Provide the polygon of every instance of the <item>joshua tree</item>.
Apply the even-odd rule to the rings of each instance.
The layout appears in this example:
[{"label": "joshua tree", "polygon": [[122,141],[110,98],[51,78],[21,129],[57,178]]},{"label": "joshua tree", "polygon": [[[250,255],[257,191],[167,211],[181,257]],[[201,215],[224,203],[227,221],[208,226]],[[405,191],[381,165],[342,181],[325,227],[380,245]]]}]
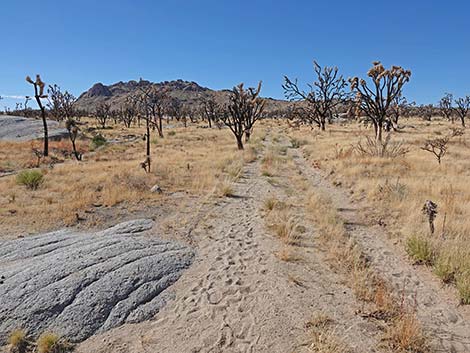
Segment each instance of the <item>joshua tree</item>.
[{"label": "joshua tree", "polygon": [[150,86],[140,88],[142,94],[141,98],[141,102],[145,105],[144,109],[146,112],[146,116],[153,118],[153,128],[157,128],[160,139],[164,137],[163,132],[163,118],[168,109],[168,103],[169,99],[167,89],[160,89],[155,86],[149,85]]},{"label": "joshua tree", "polygon": [[73,118],[75,115],[75,111],[74,106],[77,99],[70,93],[68,91],[62,92],[58,85],[50,85],[48,89],[49,99],[48,97],[49,102],[48,105],[51,115],[60,121],[63,120],[67,120]]},{"label": "joshua tree", "polygon": [[69,117],[66,121],[66,128],[68,132],[72,145],[74,155],[77,161],[81,161],[82,159],[82,153],[78,152],[76,148],[76,144],[75,142],[78,135],[79,129],[76,122],[73,118]]},{"label": "joshua tree", "polygon": [[103,129],[106,127],[106,123],[107,121],[111,116],[111,108],[110,104],[106,103],[101,103],[99,104],[98,104],[95,110],[95,117],[96,119]]},{"label": "joshua tree", "polygon": [[444,97],[440,99],[439,103],[439,107],[442,114],[444,118],[450,121],[454,122],[453,113],[454,110],[452,105],[453,103],[453,95],[449,93],[445,93]]},{"label": "joshua tree", "polygon": [[121,109],[120,115],[120,119],[127,128],[130,128],[133,121],[134,121],[137,114],[137,105],[136,100],[131,97],[128,97],[125,102],[123,106]]},{"label": "joshua tree", "polygon": [[344,91],[347,84],[342,75],[339,75],[337,67],[322,67],[314,60],[314,69],[316,76],[316,81],[309,85],[309,93],[299,89],[297,80],[292,81],[285,75],[285,82],[283,86],[286,98],[293,100],[302,100],[306,102],[308,107],[304,108],[308,110],[308,114],[300,114],[300,118],[305,117],[308,123],[313,122],[317,124],[322,130],[325,130],[326,121],[332,117],[336,106],[342,103],[349,95]]},{"label": "joshua tree", "polygon": [[467,95],[467,96],[463,98],[459,98],[455,100],[456,105],[457,105],[456,109],[455,109],[461,121],[463,127],[465,127],[465,120],[467,115],[470,108],[470,96]]},{"label": "joshua tree", "polygon": [[[265,105],[265,100],[259,97],[260,89],[261,91],[262,82],[260,81],[256,89],[250,88],[243,93],[243,84],[239,85],[238,94],[245,94],[248,100],[248,103],[244,121],[245,142],[249,142],[252,133],[253,127],[257,120],[262,118]],[[230,104],[229,107],[230,110]]]},{"label": "joshua tree", "polygon": [[44,141],[43,154],[46,158],[49,154],[48,135],[48,129],[47,125],[45,108],[41,100],[48,97],[44,94],[44,90],[45,84],[41,79],[39,74],[36,75],[36,79],[34,82],[29,76],[25,77],[27,82],[33,85],[34,89],[34,95],[41,112],[41,116],[43,124],[44,136]]},{"label": "joshua tree", "polygon": [[246,141],[249,141],[252,130],[255,123],[261,116],[264,109],[265,102],[259,95],[262,83],[260,81],[256,89],[252,88],[245,89],[243,82],[231,90],[230,101],[225,112],[220,116],[221,120],[230,129],[236,138],[238,150],[243,150],[244,148],[242,138],[245,133]]},{"label": "joshua tree", "polygon": [[222,111],[222,107],[215,101],[214,97],[210,96],[208,97],[203,99],[201,105],[201,112],[203,117],[207,120],[209,128],[211,128],[213,122],[215,123],[217,122]]},{"label": "joshua tree", "polygon": [[405,83],[409,81],[411,75],[411,71],[398,66],[393,66],[389,69],[385,69],[381,62],[378,61],[373,63],[373,67],[369,70],[367,74],[370,78],[372,82],[372,88],[370,88],[365,80],[357,77],[350,78],[351,89],[356,92],[357,103],[359,104],[360,108],[372,122],[375,130],[376,141],[382,141],[382,134],[383,126],[387,118],[387,112],[396,97],[402,93],[402,89]]},{"label": "joshua tree", "polygon": [[434,225],[434,221],[436,217],[438,212],[437,209],[437,204],[430,200],[426,200],[425,204],[423,206],[422,210],[423,214],[427,217],[430,229],[430,234],[434,234],[435,229]]},{"label": "joshua tree", "polygon": [[389,119],[390,124],[394,131],[397,131],[399,127],[398,126],[398,122],[400,117],[404,115],[406,112],[414,103],[409,103],[406,98],[400,93],[400,94],[396,96],[393,100],[388,113]]},{"label": "joshua tree", "polygon": [[427,121],[431,121],[433,115],[435,110],[433,105],[431,104],[427,104],[429,105],[421,105],[417,107],[417,112],[418,116],[422,118]]}]

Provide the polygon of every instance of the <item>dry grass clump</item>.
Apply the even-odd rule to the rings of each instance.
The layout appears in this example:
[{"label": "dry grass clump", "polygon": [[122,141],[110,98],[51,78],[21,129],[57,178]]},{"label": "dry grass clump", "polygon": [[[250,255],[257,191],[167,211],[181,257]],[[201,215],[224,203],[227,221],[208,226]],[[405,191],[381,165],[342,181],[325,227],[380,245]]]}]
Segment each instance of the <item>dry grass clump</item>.
[{"label": "dry grass clump", "polygon": [[417,264],[423,264],[432,265],[434,261],[435,255],[435,251],[431,242],[427,237],[423,236],[419,236],[413,235],[407,239],[406,244],[406,250],[409,255],[414,259]]},{"label": "dry grass clump", "polygon": [[327,314],[320,313],[307,322],[305,326],[309,329],[311,333],[312,341],[309,347],[309,351],[316,353],[348,353],[352,352],[351,348],[339,336],[336,329],[331,327],[333,321]]},{"label": "dry grass clump", "polygon": [[17,329],[12,332],[11,333],[8,339],[9,348],[9,352],[12,353],[23,353],[27,352],[28,347],[29,343],[26,336],[26,332],[25,331],[20,329]]},{"label": "dry grass clump", "polygon": [[280,250],[275,254],[281,261],[288,262],[300,262],[304,259],[299,255],[296,249],[291,246],[286,245]]},{"label": "dry grass clump", "polygon": [[271,212],[268,221],[268,227],[273,231],[276,236],[282,240],[285,244],[294,245],[298,245],[300,241],[301,237],[301,227],[299,219],[293,214],[286,210],[280,210],[275,212]]},{"label": "dry grass clump", "polygon": [[70,351],[71,345],[65,340],[61,338],[57,335],[53,333],[47,333],[47,332],[40,335],[36,342],[36,349],[38,353],[64,353]]},{"label": "dry grass clump", "polygon": [[385,334],[384,339],[388,347],[395,352],[424,353],[429,353],[431,350],[428,344],[428,339],[423,332],[420,324],[416,317],[413,313],[406,312],[401,315],[397,316],[387,328]]}]

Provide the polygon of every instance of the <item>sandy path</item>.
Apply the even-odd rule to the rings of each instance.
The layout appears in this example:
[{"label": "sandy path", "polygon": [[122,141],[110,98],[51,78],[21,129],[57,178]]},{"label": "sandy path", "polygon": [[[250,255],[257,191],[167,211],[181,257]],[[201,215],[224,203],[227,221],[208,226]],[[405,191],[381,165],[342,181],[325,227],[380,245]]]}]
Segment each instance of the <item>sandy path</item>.
[{"label": "sandy path", "polygon": [[282,246],[280,240],[272,237],[266,228],[261,209],[263,201],[272,193],[283,199],[285,192],[284,184],[289,185],[288,175],[279,176],[279,186],[272,186],[259,172],[259,161],[246,166],[244,175],[235,187],[236,197],[228,198],[207,209],[205,220],[197,222],[196,230],[191,227],[193,242],[197,247],[197,255],[194,263],[172,288],[176,295],[175,300],[169,304],[156,316],[155,320],[135,325],[126,325],[85,341],[78,349],[79,352],[160,352],[171,353],[200,352],[258,352],[275,353],[308,352],[309,333],[304,324],[316,313],[326,313],[333,319],[336,330],[356,352],[377,352],[379,334],[375,327],[353,313],[358,306],[351,290],[342,284],[343,279],[331,271],[314,245],[314,228],[307,223],[303,245],[297,249],[304,259],[298,263],[287,263],[280,260],[274,255]]},{"label": "sandy path", "polygon": [[417,304],[417,316],[425,328],[436,352],[470,352],[470,317],[468,308],[459,306],[456,294],[444,288],[441,283],[426,270],[412,265],[410,261],[403,251],[394,246],[383,229],[378,226],[367,225],[363,220],[364,205],[353,202],[346,191],[331,184],[321,170],[312,168],[297,149],[295,153],[297,167],[303,171],[304,176],[308,177],[314,188],[330,196],[340,215],[346,224],[349,235],[358,243],[371,261],[371,265],[376,269],[387,282],[393,285],[397,293],[405,293],[409,302]]}]

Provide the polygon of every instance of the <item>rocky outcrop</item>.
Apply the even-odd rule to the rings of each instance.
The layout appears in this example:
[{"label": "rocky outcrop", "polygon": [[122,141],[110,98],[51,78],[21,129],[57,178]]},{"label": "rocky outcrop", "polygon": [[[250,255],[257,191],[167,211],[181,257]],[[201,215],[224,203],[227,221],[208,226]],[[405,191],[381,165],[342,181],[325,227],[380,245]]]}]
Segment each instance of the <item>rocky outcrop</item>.
[{"label": "rocky outcrop", "polygon": [[[0,140],[11,141],[25,141],[43,138],[43,123],[41,119],[37,119],[4,115],[6,116],[0,116]],[[67,129],[59,127],[59,122],[49,120],[47,121],[49,133],[49,138],[52,139],[61,138],[68,135]]]},{"label": "rocky outcrop", "polygon": [[146,233],[153,225],[152,220],[142,219],[123,223],[100,232],[77,233],[68,229],[0,243],[0,343],[4,343],[10,331],[20,327],[34,337],[44,331],[52,331],[74,342],[79,342],[96,333],[102,332],[126,323],[138,322],[152,318],[172,296],[168,289],[192,262],[194,254],[191,249],[178,243],[159,239]]}]

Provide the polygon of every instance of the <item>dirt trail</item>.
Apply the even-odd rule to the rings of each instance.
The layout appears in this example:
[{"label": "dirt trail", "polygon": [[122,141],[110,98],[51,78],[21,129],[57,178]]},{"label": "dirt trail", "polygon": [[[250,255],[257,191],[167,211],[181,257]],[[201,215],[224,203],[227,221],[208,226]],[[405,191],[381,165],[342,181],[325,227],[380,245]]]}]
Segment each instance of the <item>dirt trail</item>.
[{"label": "dirt trail", "polygon": [[444,288],[438,280],[427,271],[412,265],[404,253],[394,246],[383,229],[378,226],[368,225],[363,220],[364,205],[353,202],[346,191],[331,184],[321,170],[313,168],[297,149],[295,153],[295,162],[297,166],[310,181],[315,189],[328,195],[342,218],[345,222],[348,233],[361,247],[370,260],[372,265],[388,283],[393,285],[397,293],[405,293],[409,302],[416,303],[417,315],[429,336],[435,352],[470,352],[470,316],[467,308],[459,306],[456,296],[449,295],[449,291]]},{"label": "dirt trail", "polygon": [[283,246],[280,240],[269,234],[261,209],[264,201],[270,194],[284,199],[289,175],[277,175],[278,183],[273,187],[260,172],[260,160],[245,166],[244,176],[235,185],[235,196],[206,209],[204,220],[198,211],[198,221],[191,225],[191,243],[196,245],[197,255],[194,263],[171,289],[175,291],[175,300],[167,305],[152,321],[134,325],[126,325],[90,339],[80,345],[77,352],[160,352],[171,353],[200,352],[238,352],[293,353],[309,352],[308,348],[310,336],[305,324],[315,314],[324,313],[332,318],[337,331],[356,352],[377,352],[379,332],[374,327],[354,313],[358,305],[352,291],[342,284],[343,278],[332,272],[315,246],[313,225],[305,224],[304,242],[297,250],[304,261],[286,264],[274,255]]}]

